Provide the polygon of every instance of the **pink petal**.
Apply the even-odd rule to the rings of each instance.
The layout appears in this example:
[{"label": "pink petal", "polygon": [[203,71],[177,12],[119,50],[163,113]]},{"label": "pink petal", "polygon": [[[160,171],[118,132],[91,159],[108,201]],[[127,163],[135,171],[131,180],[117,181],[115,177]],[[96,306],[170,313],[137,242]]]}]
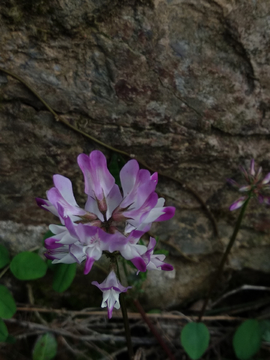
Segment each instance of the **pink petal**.
[{"label": "pink petal", "polygon": [[76,206],[78,206],[74,197],[71,181],[67,178],[61,175],[54,175],[53,178],[54,184],[57,189],[62,196],[66,201],[68,203],[71,205]]},{"label": "pink petal", "polygon": [[259,195],[259,201],[260,203],[264,203],[268,205],[270,205],[270,197]]},{"label": "pink petal", "polygon": [[108,195],[106,199],[108,208],[107,211],[107,219],[109,219],[112,215],[113,212],[116,208],[121,202],[122,200],[122,196],[120,191],[118,185],[115,184]]},{"label": "pink petal", "polygon": [[70,255],[72,255],[76,261],[76,262],[81,263],[84,261],[86,256],[85,255],[83,249],[83,247],[75,244],[72,244],[69,249]]},{"label": "pink petal", "polygon": [[253,176],[255,176],[255,166],[254,168],[255,163],[254,159],[252,159],[250,165],[250,174]]},{"label": "pink petal", "polygon": [[111,319],[112,317],[113,305],[112,307],[108,307],[108,319]]},{"label": "pink petal", "polygon": [[240,166],[239,168],[242,173],[243,173],[245,178],[248,183],[249,181],[249,176],[246,170],[243,166]]},{"label": "pink petal", "polygon": [[241,187],[239,189],[240,192],[247,192],[251,190],[251,186],[249,185]]},{"label": "pink petal", "polygon": [[239,187],[238,183],[234,180],[229,178],[225,180],[231,185],[237,187]]},{"label": "pink petal", "polygon": [[258,182],[261,178],[262,172],[262,167],[259,167],[259,168],[256,175],[256,179]]},{"label": "pink petal", "polygon": [[269,183],[270,181],[270,173],[268,173],[262,181],[262,184],[265,185]]},{"label": "pink petal", "polygon": [[120,173],[120,178],[124,196],[125,197],[129,194],[133,187],[135,183],[139,169],[139,165],[137,161],[135,160],[129,160],[124,166],[121,170]]},{"label": "pink petal", "polygon": [[51,237],[52,238],[49,238],[45,239],[45,245],[46,249],[50,250],[52,249],[56,249],[62,247],[63,245],[58,243],[58,240],[55,239]]},{"label": "pink petal", "polygon": [[146,252],[152,252],[155,246],[156,246],[156,242],[155,238],[151,237],[150,236],[150,240],[147,249],[148,247],[148,251]]},{"label": "pink petal", "polygon": [[172,271],[174,269],[172,265],[165,263],[161,266],[161,269],[164,271]]},{"label": "pink petal", "polygon": [[45,210],[50,212],[56,216],[58,216],[58,214],[57,210],[53,204],[49,201],[45,199],[38,198],[34,199],[36,200],[38,206]]},{"label": "pink petal", "polygon": [[264,196],[263,196],[260,194],[259,193],[258,200],[261,204],[264,202]]},{"label": "pink petal", "polygon": [[134,258],[130,260],[133,264],[139,271],[144,272],[146,271],[146,265],[142,258],[141,257],[138,257]]},{"label": "pink petal", "polygon": [[86,275],[90,272],[95,260],[95,259],[88,257],[87,257],[84,270],[84,274]]},{"label": "pink petal", "polygon": [[174,215],[175,213],[175,209],[176,211],[175,207],[173,207],[169,206],[171,207],[166,207],[162,208],[162,210],[163,214],[156,219],[155,222],[164,221],[171,219]]},{"label": "pink petal", "polygon": [[229,209],[231,210],[229,211],[231,211],[235,210],[239,208],[245,203],[246,199],[246,197],[242,197],[240,198],[231,205]]},{"label": "pink petal", "polygon": [[102,152],[96,150],[91,152],[89,156],[82,154],[79,155],[77,160],[80,167],[83,173],[85,181],[85,192],[89,195],[95,197],[100,201],[108,195],[114,185],[115,181],[113,177],[110,173],[107,167],[107,161],[105,157]]}]

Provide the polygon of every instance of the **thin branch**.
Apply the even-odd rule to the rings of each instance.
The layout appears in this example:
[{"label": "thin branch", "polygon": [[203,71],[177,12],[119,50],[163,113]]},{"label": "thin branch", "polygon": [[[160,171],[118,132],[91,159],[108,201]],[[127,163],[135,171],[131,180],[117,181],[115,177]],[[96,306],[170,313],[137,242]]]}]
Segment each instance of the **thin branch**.
[{"label": "thin branch", "polygon": [[68,350],[74,355],[75,355],[77,359],[77,356],[81,357],[87,360],[92,360],[92,358],[85,355],[83,352],[76,349],[69,345],[69,344],[66,339],[62,336],[60,336],[60,338],[63,344],[67,349]]},{"label": "thin branch", "polygon": [[113,356],[112,355],[108,353],[104,350],[97,346],[95,343],[88,341],[89,342],[84,342],[84,345],[88,346],[89,348],[94,349],[102,355],[105,356],[107,360],[114,360]]},{"label": "thin branch", "polygon": [[[122,348],[110,354],[110,355],[113,359],[118,355],[119,355],[124,352],[127,352],[128,348],[127,350],[127,347],[123,347],[125,348]],[[106,357],[101,358],[103,359],[99,359],[102,360],[108,360],[108,358]]]},{"label": "thin branch", "polygon": [[[17,307],[17,311],[25,312],[29,312],[36,311],[48,313],[56,313],[60,315],[68,314],[74,316],[86,315],[89,316],[98,317],[102,316],[107,317],[107,311],[73,311],[61,309],[36,308],[31,307],[27,306],[28,307]],[[175,315],[168,313],[162,313],[160,314],[152,313],[147,315],[147,317],[155,319],[180,320],[187,320],[187,316],[183,315]],[[226,321],[243,321],[247,319],[240,317],[235,317],[224,315],[218,315],[216,316],[205,316],[201,319],[204,321],[211,321],[215,320]],[[141,319],[141,314],[137,313],[128,312],[128,317],[131,319]],[[123,317],[120,311],[114,310],[114,317],[119,319]],[[199,316],[188,316],[193,321],[197,320]]]},{"label": "thin branch", "polygon": [[143,319],[148,326],[151,331],[156,338],[163,349],[164,351],[171,360],[175,360],[175,358],[161,336],[158,332],[153,324],[149,319],[147,316],[138,300],[136,300],[135,298],[134,303],[141,315]]},{"label": "thin branch", "polygon": [[232,295],[242,291],[244,290],[248,290],[265,291],[270,291],[270,287],[261,286],[251,285],[244,285],[238,288],[228,292],[223,295],[218,299],[214,302],[213,301],[211,305],[212,309],[214,307],[223,300],[228,297]]},{"label": "thin branch", "polygon": [[[26,284],[28,295],[29,301],[31,305],[34,305],[34,298],[32,288],[30,284],[28,283]],[[35,310],[34,313],[37,319],[44,325],[48,325],[48,324],[45,319],[44,320],[42,316],[41,316],[37,310]]]},{"label": "thin branch", "polygon": [[10,266],[9,265],[5,267],[0,274],[0,278],[8,271]]},{"label": "thin branch", "polygon": [[[53,327],[48,327],[43,325],[30,322],[17,320],[18,319],[5,319],[5,322],[10,323],[14,323],[26,328],[42,330],[51,332],[82,341],[92,341],[105,342],[109,342],[126,343],[126,336],[117,336],[108,334],[88,335],[76,335],[68,331]],[[138,337],[132,337],[132,342],[139,345],[144,344],[149,345],[157,343],[155,339],[143,337],[144,338]]]}]

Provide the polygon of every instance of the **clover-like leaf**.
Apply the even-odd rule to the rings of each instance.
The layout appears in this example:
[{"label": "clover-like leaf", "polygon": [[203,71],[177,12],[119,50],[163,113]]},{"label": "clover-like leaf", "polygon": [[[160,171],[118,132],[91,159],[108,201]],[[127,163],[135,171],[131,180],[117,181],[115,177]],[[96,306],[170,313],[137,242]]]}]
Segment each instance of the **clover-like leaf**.
[{"label": "clover-like leaf", "polygon": [[8,331],[6,326],[3,320],[0,317],[0,342],[2,342],[6,341],[6,340],[8,336]]},{"label": "clover-like leaf", "polygon": [[57,351],[57,343],[55,338],[53,334],[49,333],[47,333],[40,337],[39,337],[35,344],[33,351],[33,355],[32,359],[35,360],[49,360],[53,359],[56,355]]},{"label": "clover-like leaf", "polygon": [[262,336],[262,332],[260,326],[259,321],[254,319],[250,319],[243,322],[237,329],[234,335],[233,340],[233,345],[235,353],[238,359],[242,360],[246,360],[251,358],[259,349],[261,345]]},{"label": "clover-like leaf", "polygon": [[190,357],[191,359],[196,360],[200,358],[206,350],[209,344],[210,336],[208,329],[205,324],[201,323],[189,322],[191,323],[186,324],[182,330],[181,335],[181,343],[184,349]]},{"label": "clover-like leaf", "polygon": [[75,276],[76,272],[76,263],[72,264],[61,264],[51,265],[56,267],[54,274],[53,283],[53,289],[58,292],[62,292],[66,290],[71,284]]},{"label": "clover-like leaf", "polygon": [[16,311],[16,305],[12,295],[8,289],[3,285],[0,285],[0,318],[5,318],[7,319],[12,317]]},{"label": "clover-like leaf", "polygon": [[47,269],[47,264],[36,254],[31,252],[22,252],[15,256],[12,260],[10,265],[10,269],[14,276],[20,280],[31,280],[43,277],[46,273]]}]

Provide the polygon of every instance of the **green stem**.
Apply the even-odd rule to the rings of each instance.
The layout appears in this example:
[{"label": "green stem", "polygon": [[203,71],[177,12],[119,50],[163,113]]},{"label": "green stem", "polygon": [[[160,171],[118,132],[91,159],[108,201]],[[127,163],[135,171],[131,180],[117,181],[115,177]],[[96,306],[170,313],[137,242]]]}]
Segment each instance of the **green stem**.
[{"label": "green stem", "polygon": [[216,285],[223,271],[223,269],[231,249],[236,239],[238,232],[240,228],[243,217],[248,204],[251,197],[249,196],[247,200],[245,202],[238,217],[233,233],[225,251],[223,255],[216,273],[216,275],[211,285],[206,298],[205,300],[197,321],[200,323],[204,314],[208,303],[212,292]]},{"label": "green stem", "polygon": [[123,267],[126,279],[126,280],[129,286],[130,284],[128,280],[128,271],[126,265],[126,260],[124,259],[125,260],[121,263],[123,263]]},{"label": "green stem", "polygon": [[10,266],[8,264],[2,271],[0,274],[0,278],[8,271]]},{"label": "green stem", "polygon": [[[126,305],[125,298],[125,294],[123,293],[121,293],[119,298],[120,302],[121,310],[122,312],[126,338],[128,350],[130,360],[133,360],[134,358],[133,348],[132,346],[131,335],[129,326],[129,322],[128,318]],[[119,267],[117,259],[116,258],[117,270],[117,275],[121,283],[121,278],[120,274]]]}]

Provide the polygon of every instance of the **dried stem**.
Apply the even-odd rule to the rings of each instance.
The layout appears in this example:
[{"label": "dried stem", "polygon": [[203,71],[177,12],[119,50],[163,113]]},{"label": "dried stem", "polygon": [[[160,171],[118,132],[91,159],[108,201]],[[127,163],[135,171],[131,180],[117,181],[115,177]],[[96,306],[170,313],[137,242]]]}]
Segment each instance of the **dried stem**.
[{"label": "dried stem", "polygon": [[171,360],[175,360],[175,358],[165,343],[163,339],[156,329],[152,322],[150,320],[145,313],[141,305],[138,300],[137,301],[135,298],[134,303],[141,315],[143,319],[148,326],[151,331],[158,341],[161,346]]}]

